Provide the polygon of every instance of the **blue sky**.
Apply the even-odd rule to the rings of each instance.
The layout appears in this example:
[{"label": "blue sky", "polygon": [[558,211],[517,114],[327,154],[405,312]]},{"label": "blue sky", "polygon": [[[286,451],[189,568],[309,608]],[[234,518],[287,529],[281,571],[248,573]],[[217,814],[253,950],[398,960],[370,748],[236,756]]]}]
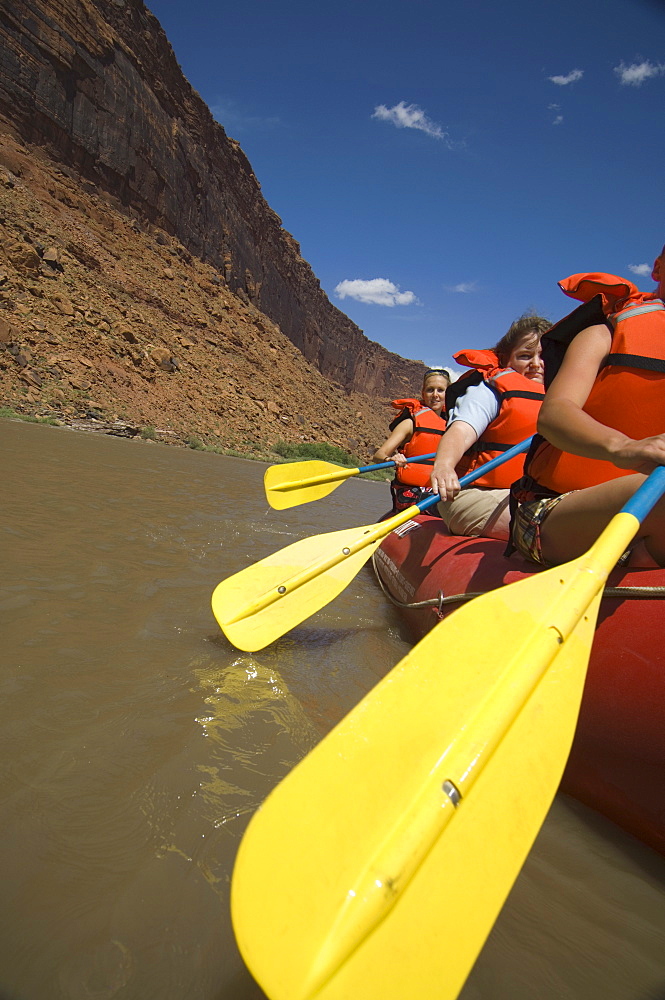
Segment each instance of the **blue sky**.
[{"label": "blue sky", "polygon": [[665,10],[661,0],[476,0],[410,0],[409,4],[370,0],[244,0],[240,5],[208,0],[149,0],[148,5],[162,25],[186,76],[230,136],[238,140],[251,163],[265,197],[297,241],[330,299],[373,339],[403,356],[447,365],[458,348],[492,346],[519,314],[530,308],[556,320],[576,305],[558,290],[556,281],[572,273],[599,270],[630,277],[641,289],[651,291],[650,266],[665,241]]}]

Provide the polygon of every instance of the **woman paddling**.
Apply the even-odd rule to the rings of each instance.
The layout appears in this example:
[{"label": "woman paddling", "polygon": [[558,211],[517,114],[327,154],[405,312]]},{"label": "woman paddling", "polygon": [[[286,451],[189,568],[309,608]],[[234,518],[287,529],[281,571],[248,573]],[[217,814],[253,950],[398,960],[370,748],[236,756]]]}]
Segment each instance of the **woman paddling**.
[{"label": "woman paddling", "polygon": [[392,513],[396,513],[422,501],[432,494],[429,481],[433,459],[429,459],[426,463],[406,462],[408,457],[434,453],[446,427],[445,414],[445,403],[446,391],[450,383],[450,375],[446,368],[429,368],[424,374],[421,401],[411,398],[395,400],[391,404],[401,412],[390,425],[391,433],[382,446],[373,454],[373,462],[395,461],[395,476],[391,484],[393,503]]},{"label": "woman paddling", "polygon": [[448,427],[439,445],[431,476],[432,489],[440,493],[439,512],[452,534],[485,536],[507,540],[509,533],[509,486],[522,472],[522,456],[510,460],[476,481],[472,487],[460,492],[459,478],[533,434],[544,392],[540,337],[552,325],[546,318],[527,314],[514,322],[501,340],[490,350],[465,350],[454,355],[455,360],[474,370],[460,378],[447,393]]},{"label": "woman paddling", "polygon": [[[524,557],[545,566],[557,565],[583,554],[654,468],[665,463],[665,321],[665,246],[654,264],[652,278],[659,284],[656,293],[641,293],[632,282],[604,273],[578,274],[558,283],[565,293],[586,303],[600,294],[606,321],[586,327],[571,340],[539,415],[538,430],[542,437],[526,460],[524,477],[512,487],[517,506],[511,541]],[[641,524],[631,551],[621,560],[632,566],[665,566],[665,499],[661,499]]]}]

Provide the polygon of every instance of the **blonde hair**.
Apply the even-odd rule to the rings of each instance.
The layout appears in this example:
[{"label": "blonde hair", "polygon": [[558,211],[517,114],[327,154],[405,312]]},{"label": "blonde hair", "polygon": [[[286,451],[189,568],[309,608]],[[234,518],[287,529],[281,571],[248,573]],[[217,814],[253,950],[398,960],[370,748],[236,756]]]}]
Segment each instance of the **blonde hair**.
[{"label": "blonde hair", "polygon": [[424,388],[428,378],[432,376],[440,376],[446,379],[449,385],[451,384],[452,380],[450,372],[446,368],[440,367],[434,367],[426,370],[423,376],[423,388]]}]

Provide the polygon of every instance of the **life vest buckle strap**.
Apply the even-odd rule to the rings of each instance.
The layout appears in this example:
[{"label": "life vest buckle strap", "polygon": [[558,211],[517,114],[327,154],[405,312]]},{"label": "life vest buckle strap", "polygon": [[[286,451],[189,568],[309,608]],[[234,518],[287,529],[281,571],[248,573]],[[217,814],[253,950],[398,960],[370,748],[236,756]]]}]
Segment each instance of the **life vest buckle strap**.
[{"label": "life vest buckle strap", "polygon": [[620,367],[624,367],[661,373],[665,373],[665,360],[661,359],[638,355],[617,353],[611,353],[606,358],[601,367],[602,369],[608,366]]}]

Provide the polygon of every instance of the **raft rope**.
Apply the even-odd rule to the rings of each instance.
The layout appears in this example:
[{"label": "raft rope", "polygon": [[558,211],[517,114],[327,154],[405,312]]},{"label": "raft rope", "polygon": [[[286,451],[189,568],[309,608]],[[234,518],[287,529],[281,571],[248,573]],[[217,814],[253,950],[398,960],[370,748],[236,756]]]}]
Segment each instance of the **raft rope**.
[{"label": "raft rope", "polygon": [[[482,591],[445,596],[440,590],[437,597],[417,602],[403,602],[397,599],[386,587],[378,572],[376,564],[376,554],[372,553],[372,566],[378,583],[381,589],[390,602],[401,608],[408,609],[416,609],[434,607],[440,612],[446,605],[454,603],[465,603],[490,591]],[[665,586],[647,586],[639,587],[635,586],[613,587],[604,587],[603,597],[611,597],[628,599],[651,598],[660,598],[665,597]]]}]

